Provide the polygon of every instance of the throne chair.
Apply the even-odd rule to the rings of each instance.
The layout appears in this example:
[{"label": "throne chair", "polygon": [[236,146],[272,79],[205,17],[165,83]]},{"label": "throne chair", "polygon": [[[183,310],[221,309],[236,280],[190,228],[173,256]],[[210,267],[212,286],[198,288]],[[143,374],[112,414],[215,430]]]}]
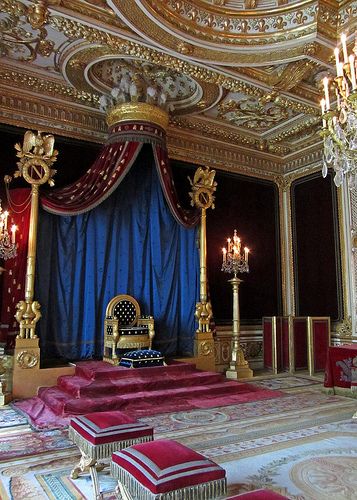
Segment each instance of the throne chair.
[{"label": "throne chair", "polygon": [[104,347],[103,360],[114,364],[118,363],[120,357],[128,351],[142,349],[146,348],[151,349],[154,336],[154,320],[152,316],[141,316],[140,307],[136,299],[129,295],[118,295],[111,299],[106,308],[106,315],[104,323]]}]

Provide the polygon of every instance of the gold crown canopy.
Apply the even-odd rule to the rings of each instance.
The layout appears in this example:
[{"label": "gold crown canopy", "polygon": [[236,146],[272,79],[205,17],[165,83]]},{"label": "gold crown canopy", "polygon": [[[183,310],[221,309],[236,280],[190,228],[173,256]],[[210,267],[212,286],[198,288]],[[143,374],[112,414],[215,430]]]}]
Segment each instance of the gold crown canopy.
[{"label": "gold crown canopy", "polygon": [[147,122],[159,126],[166,131],[169,123],[169,116],[167,111],[155,105],[144,102],[125,102],[123,103],[119,103],[108,110],[106,120],[109,127],[123,122],[130,121]]}]

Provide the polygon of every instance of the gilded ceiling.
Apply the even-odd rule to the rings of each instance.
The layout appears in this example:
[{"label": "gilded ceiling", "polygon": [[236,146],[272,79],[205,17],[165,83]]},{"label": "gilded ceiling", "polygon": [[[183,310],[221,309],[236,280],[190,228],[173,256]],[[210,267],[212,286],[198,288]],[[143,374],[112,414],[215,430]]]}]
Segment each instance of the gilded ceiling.
[{"label": "gilded ceiling", "polygon": [[292,175],[319,167],[321,154],[319,101],[321,94],[321,78],[334,74],[333,49],[341,32],[345,32],[352,46],[357,22],[357,1],[306,0],[0,0],[0,120],[5,123],[46,130],[91,141],[104,142],[106,135],[105,113],[100,106],[100,97],[109,93],[124,75],[138,76],[151,86],[165,91],[170,106],[169,151],[172,157],[257,176],[276,179],[283,175]]}]

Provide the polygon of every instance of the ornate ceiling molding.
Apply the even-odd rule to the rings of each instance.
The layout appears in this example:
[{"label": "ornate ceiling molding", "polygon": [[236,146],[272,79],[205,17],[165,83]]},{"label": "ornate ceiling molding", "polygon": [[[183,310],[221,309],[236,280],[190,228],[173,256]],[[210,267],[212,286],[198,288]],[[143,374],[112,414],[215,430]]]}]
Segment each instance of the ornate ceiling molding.
[{"label": "ornate ceiling molding", "polygon": [[42,98],[18,89],[11,90],[4,88],[0,84],[0,112],[1,122],[25,128],[30,128],[37,127],[42,130],[64,136],[78,138],[87,141],[103,143],[107,136],[107,126],[104,118],[101,114],[74,104],[65,103],[48,96]]}]

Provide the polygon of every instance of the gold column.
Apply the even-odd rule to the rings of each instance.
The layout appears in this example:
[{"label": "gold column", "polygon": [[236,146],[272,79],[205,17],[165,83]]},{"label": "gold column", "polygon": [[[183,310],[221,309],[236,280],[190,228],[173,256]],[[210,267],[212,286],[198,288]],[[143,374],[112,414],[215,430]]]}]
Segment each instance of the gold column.
[{"label": "gold column", "polygon": [[249,367],[249,365],[245,358],[240,342],[240,321],[239,298],[239,286],[242,280],[235,276],[233,278],[227,281],[232,284],[233,298],[233,315],[232,348],[231,359],[229,368],[226,372],[226,377],[232,379],[249,378],[253,377],[253,372]]},{"label": "gold column", "polygon": [[277,181],[279,192],[279,213],[280,231],[281,253],[282,292],[283,306],[283,316],[295,315],[295,301],[294,278],[294,260],[292,234],[291,207],[291,187],[292,177],[280,177]]},{"label": "gold column", "polygon": [[[23,177],[31,186],[31,207],[25,288],[25,300],[21,300],[16,306],[17,310],[15,317],[19,324],[19,333],[16,338],[15,350],[14,383],[14,388],[13,392],[15,397],[20,390],[23,374],[22,370],[39,369],[40,354],[39,349],[39,340],[35,332],[36,325],[41,316],[39,302],[33,300],[35,279],[38,218],[39,194],[39,186],[47,182],[52,186],[54,183],[52,177],[56,171],[50,168],[57,158],[58,152],[53,149],[55,138],[51,135],[43,135],[39,132],[36,134],[31,131],[27,131],[24,136],[23,146],[16,144],[17,156],[20,160],[17,164],[18,170],[14,172],[14,177]],[[5,181],[10,182],[12,177],[6,176]]]},{"label": "gold column", "polygon": [[206,224],[206,210],[211,207],[214,210],[214,194],[217,184],[214,180],[216,171],[208,168],[199,167],[196,171],[193,180],[189,179],[193,190],[190,193],[191,201],[191,205],[201,209],[200,239],[200,301],[196,305],[195,316],[198,322],[198,329],[196,330],[195,345],[195,354],[198,358],[197,367],[202,369],[213,370],[215,369],[213,334],[210,328],[210,321],[212,317],[212,310],[211,303],[207,299],[207,247]]}]

